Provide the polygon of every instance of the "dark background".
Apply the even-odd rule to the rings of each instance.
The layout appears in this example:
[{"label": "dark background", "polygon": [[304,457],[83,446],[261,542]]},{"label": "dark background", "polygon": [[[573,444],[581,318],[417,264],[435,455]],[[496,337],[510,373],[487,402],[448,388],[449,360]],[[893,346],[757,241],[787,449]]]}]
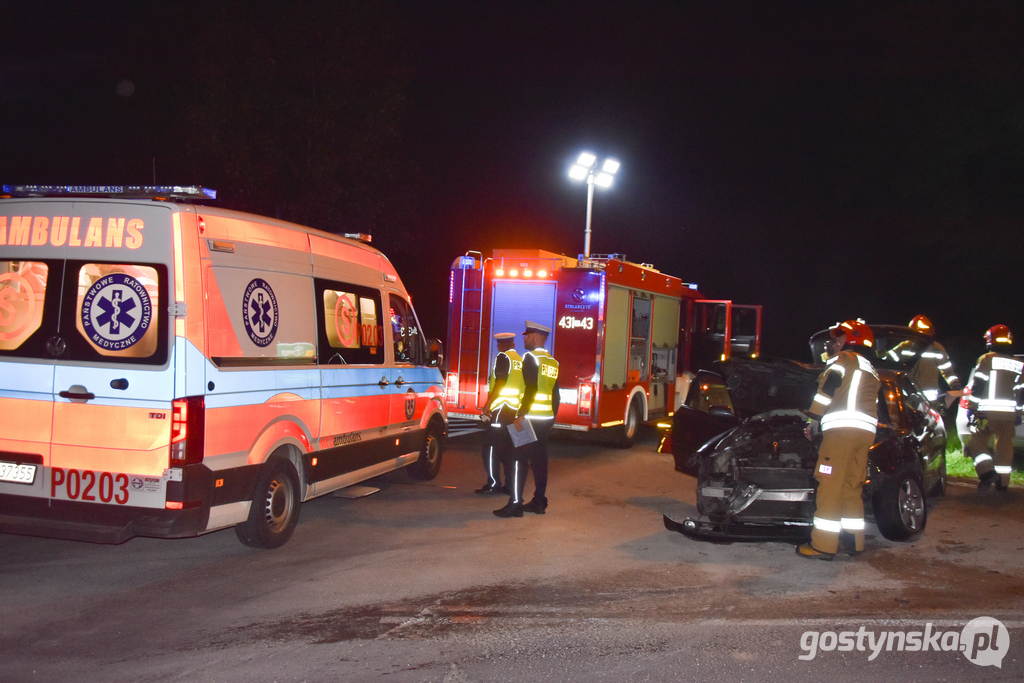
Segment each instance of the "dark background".
[{"label": "dark background", "polygon": [[613,189],[595,193],[592,253],[619,253],[699,285],[704,295],[765,306],[764,353],[810,359],[805,341],[814,331],[847,318],[903,325],[919,312],[930,316],[963,375],[983,348],[982,333],[999,322],[1024,335],[1017,290],[1024,172],[1024,12],[1017,3],[671,2],[245,2],[16,3],[0,12],[0,181],[7,183],[200,184],[218,189],[220,206],[262,213],[336,232],[368,232],[401,272],[429,336],[445,336],[448,266],[459,254],[501,247],[539,248],[575,256],[583,251],[586,187],[568,180],[566,170],[583,149],[623,162]]}]

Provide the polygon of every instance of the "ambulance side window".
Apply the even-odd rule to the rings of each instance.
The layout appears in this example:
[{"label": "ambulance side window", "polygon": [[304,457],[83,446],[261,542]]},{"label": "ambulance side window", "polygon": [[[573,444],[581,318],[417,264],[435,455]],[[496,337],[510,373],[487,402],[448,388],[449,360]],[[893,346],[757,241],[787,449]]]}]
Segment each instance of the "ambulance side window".
[{"label": "ambulance side window", "polygon": [[384,345],[381,309],[381,296],[378,290],[339,282],[316,279],[315,284],[318,303],[318,359],[321,364],[332,365],[371,364],[378,365],[384,363]]},{"label": "ambulance side window", "polygon": [[49,267],[46,263],[33,261],[0,261],[0,351],[11,351],[17,349],[40,328],[43,319],[44,305]]},{"label": "ambulance side window", "polygon": [[416,317],[410,304],[401,297],[395,294],[390,294],[390,313],[395,363],[410,363],[416,365],[426,365],[427,358],[424,340]]}]

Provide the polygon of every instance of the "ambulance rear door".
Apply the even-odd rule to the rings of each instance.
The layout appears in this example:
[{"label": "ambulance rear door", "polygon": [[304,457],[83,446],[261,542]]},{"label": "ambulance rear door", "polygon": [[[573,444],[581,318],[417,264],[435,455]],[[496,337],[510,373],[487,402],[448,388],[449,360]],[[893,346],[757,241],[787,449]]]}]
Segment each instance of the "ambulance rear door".
[{"label": "ambulance rear door", "polygon": [[[49,453],[39,453],[41,470],[27,495],[62,500],[164,509],[172,403],[174,389],[169,306],[172,266],[172,206],[143,201],[79,200],[18,201],[5,206],[10,228],[16,217],[31,217],[32,225],[28,239],[9,229],[3,266],[9,274],[17,270],[22,282],[46,282],[40,324],[17,348],[3,350],[4,355],[22,358],[17,374],[50,390],[52,413]],[[4,435],[29,429],[37,441],[44,434],[42,407],[22,405],[18,420],[4,418]],[[14,336],[27,334],[39,312],[28,312],[28,328],[18,331],[22,317],[16,316]],[[13,397],[12,389],[4,379],[5,397]],[[5,485],[2,492],[26,495]],[[44,381],[49,370],[53,380]]]},{"label": "ambulance rear door", "polygon": [[54,334],[58,326],[64,248],[38,238],[32,243],[32,222],[37,217],[46,218],[54,213],[51,207],[38,202],[13,200],[0,203],[0,494],[44,497],[44,468],[50,463],[50,444],[52,433],[54,358],[46,350],[46,340]]}]

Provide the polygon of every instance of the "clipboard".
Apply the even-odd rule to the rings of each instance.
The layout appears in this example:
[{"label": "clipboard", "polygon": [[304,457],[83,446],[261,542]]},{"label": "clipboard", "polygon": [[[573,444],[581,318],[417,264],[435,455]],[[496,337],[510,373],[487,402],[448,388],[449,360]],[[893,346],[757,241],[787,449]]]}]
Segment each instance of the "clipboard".
[{"label": "clipboard", "polygon": [[517,448],[537,441],[537,437],[530,419],[524,419],[522,422],[522,430],[517,430],[515,423],[509,424],[507,428],[510,434],[513,446]]}]

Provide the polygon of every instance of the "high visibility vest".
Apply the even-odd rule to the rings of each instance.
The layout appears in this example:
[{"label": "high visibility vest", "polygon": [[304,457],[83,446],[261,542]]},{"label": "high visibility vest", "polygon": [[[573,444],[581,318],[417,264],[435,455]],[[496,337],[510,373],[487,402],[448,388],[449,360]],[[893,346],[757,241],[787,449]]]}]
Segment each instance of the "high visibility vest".
[{"label": "high visibility vest", "polygon": [[[878,408],[878,392],[880,388],[880,380],[875,369],[867,359],[853,351],[845,350],[829,360],[819,379],[818,391],[810,409],[812,414],[821,416],[821,428],[823,432],[831,429],[844,428],[864,429],[872,434],[876,432]],[[830,397],[824,387],[835,383],[835,374],[840,380],[839,386]]]},{"label": "high visibility vest", "polygon": [[[525,385],[522,372],[522,359],[514,349],[499,353],[495,360],[495,368],[501,355],[505,355],[510,360],[510,369],[504,385],[498,395],[493,399],[492,404],[488,408],[490,412],[496,412],[503,406],[507,406],[514,411],[519,409]],[[493,390],[496,381],[495,372],[492,368],[488,385],[488,396]]]},{"label": "high visibility vest", "polygon": [[982,355],[970,376],[968,401],[971,411],[1014,415],[1018,409],[1018,397],[1022,389],[1022,375],[1024,375],[1024,362],[1006,354],[991,352]]},{"label": "high visibility vest", "polygon": [[553,394],[558,376],[559,364],[547,351],[542,348],[538,348],[528,352],[527,356],[531,354],[538,360],[538,389],[526,418],[538,420],[554,419],[553,402]]}]

